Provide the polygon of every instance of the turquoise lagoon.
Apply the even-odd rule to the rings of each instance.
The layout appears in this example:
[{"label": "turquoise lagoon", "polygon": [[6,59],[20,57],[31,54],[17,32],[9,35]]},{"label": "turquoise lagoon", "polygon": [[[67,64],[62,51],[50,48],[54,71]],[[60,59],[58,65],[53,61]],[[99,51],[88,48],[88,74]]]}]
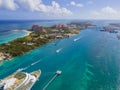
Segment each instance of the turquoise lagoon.
[{"label": "turquoise lagoon", "polygon": [[[40,78],[39,79],[33,87],[32,90],[42,90],[43,88],[47,83],[54,75],[57,69],[58,70],[62,70],[62,74],[55,79],[49,86],[46,90],[119,90],[120,84],[120,73],[119,75],[120,69],[120,41],[116,38],[116,34],[113,34],[105,32],[101,32],[97,29],[93,29],[88,29],[84,30],[77,35],[72,37],[56,41],[53,41],[41,47],[39,47],[24,55],[15,58],[10,61],[4,61],[0,66],[0,79],[1,79],[11,74],[17,70],[21,68],[23,68],[25,72],[30,72],[39,69],[41,69],[42,73]],[[78,41],[74,42],[74,38],[75,40],[76,38],[80,38]],[[56,53],[56,50],[60,49],[62,50],[58,53]]]},{"label": "turquoise lagoon", "polygon": [[15,39],[18,38],[25,36],[28,34],[25,30],[9,30],[11,31],[7,31],[3,32],[3,30],[0,34],[0,44],[6,43]]}]

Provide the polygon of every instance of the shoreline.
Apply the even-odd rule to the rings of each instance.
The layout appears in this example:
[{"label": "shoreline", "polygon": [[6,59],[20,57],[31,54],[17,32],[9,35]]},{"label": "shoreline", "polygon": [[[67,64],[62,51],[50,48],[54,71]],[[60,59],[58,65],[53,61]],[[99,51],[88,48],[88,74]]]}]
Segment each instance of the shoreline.
[{"label": "shoreline", "polygon": [[26,35],[22,36],[24,37],[30,35],[32,32],[33,31],[23,30],[22,31],[26,32]]},{"label": "shoreline", "polygon": [[[7,43],[3,44],[0,45],[0,50],[2,51],[0,52],[0,63],[4,61],[9,61],[9,60],[12,60],[13,58],[21,55],[23,55],[31,51],[31,50],[34,50],[35,48],[42,46],[52,41],[51,40],[54,40],[55,38],[53,36],[49,36],[50,35],[50,33],[44,34],[43,33],[36,33],[32,31],[29,31],[29,30],[22,30],[28,34],[24,35],[23,37],[20,38],[17,38],[15,40],[12,40],[13,41],[7,42]],[[71,37],[77,34],[79,34],[80,33],[80,30],[76,30],[78,33],[74,32],[74,30],[72,30],[66,33],[66,32],[61,34],[61,35],[63,35],[62,38],[61,37],[57,39],[63,39],[63,38],[67,38],[68,36],[64,36],[64,35],[69,35],[69,37]],[[19,53],[14,56],[14,55],[12,55],[11,53],[8,52],[8,50],[6,50],[5,48],[10,47],[12,45],[12,46],[15,46],[13,48],[15,48],[16,49],[17,48],[18,52],[20,52],[20,53]],[[26,38],[30,38],[30,37],[36,41],[33,42],[30,41],[30,42],[22,42],[18,40],[23,40],[24,41]],[[36,40],[36,37],[35,38],[31,37],[32,35],[37,35],[40,34],[39,38]],[[26,49],[27,47],[30,47],[31,49],[29,49],[26,51],[23,50],[23,48]],[[24,46],[23,48],[20,49],[19,46],[21,46],[21,45]],[[37,45],[34,46],[34,44],[38,43]],[[12,50],[12,48],[9,48],[9,50]],[[14,53],[18,53],[15,50]],[[21,51],[24,51],[24,53],[21,53]],[[52,31],[53,29],[51,29]],[[15,45],[17,43],[17,45]],[[32,46],[34,46],[33,48]],[[2,48],[4,48],[4,50]],[[15,44],[14,44],[15,41]],[[27,47],[24,47],[27,46]],[[73,31],[73,32],[72,31]],[[48,36],[49,36],[49,37]],[[19,44],[20,44],[20,45]],[[18,48],[19,48],[19,49]]]},{"label": "shoreline", "polygon": [[[12,60],[14,57],[5,59],[6,57],[4,55],[1,55],[2,53],[0,52],[0,65],[5,60],[5,61],[9,61]],[[22,31],[26,32],[26,34],[20,37],[20,38],[23,38],[30,35],[32,33],[32,31],[28,31],[28,30],[21,30]],[[19,38],[19,37],[13,40],[9,41],[5,43],[8,43],[10,42],[13,41]],[[18,30],[14,30],[14,31],[18,31]],[[20,31],[20,30],[19,31]],[[4,43],[3,43],[4,44]],[[1,44],[0,45],[1,45]]]},{"label": "shoreline", "polygon": [[3,42],[0,43],[0,45],[3,44],[8,43],[18,38],[21,38],[29,35],[33,32],[32,31],[24,30],[12,30],[10,31],[17,32],[23,32],[24,34],[25,35],[20,35],[20,37],[17,37],[13,39]]}]

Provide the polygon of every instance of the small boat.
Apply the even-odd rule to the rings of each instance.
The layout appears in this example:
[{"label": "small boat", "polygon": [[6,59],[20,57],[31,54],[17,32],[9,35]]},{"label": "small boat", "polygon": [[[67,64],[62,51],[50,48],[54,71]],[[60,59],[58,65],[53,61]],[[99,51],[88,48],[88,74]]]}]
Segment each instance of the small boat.
[{"label": "small boat", "polygon": [[63,71],[57,70],[56,73],[58,75],[60,75],[62,72]]},{"label": "small boat", "polygon": [[79,40],[81,38],[77,38],[73,40],[74,42]]},{"label": "small boat", "polygon": [[61,48],[57,50],[56,49],[56,53],[58,53],[63,49]]}]

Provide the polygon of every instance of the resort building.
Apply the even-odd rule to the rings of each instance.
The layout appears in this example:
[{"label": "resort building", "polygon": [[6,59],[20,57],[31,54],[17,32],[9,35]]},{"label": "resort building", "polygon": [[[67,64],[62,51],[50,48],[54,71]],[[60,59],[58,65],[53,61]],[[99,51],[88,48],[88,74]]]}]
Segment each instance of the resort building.
[{"label": "resort building", "polygon": [[36,32],[46,33],[46,31],[43,26],[37,25],[33,25],[32,28],[33,31]]},{"label": "resort building", "polygon": [[65,24],[57,24],[53,26],[53,28],[58,29],[64,29],[69,27]]}]

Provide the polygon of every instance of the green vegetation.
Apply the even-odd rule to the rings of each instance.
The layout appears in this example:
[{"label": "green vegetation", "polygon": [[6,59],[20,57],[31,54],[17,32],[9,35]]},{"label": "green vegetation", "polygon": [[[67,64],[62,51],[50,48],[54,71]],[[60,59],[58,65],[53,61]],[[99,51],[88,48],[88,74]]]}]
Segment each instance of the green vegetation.
[{"label": "green vegetation", "polygon": [[54,39],[58,36],[58,38],[70,37],[66,34],[75,34],[79,33],[79,30],[70,30],[66,28],[64,29],[57,29],[50,27],[44,27],[47,32],[46,33],[42,32],[36,32],[34,31],[29,35],[22,38],[19,38],[8,43],[2,44],[0,46],[0,53],[1,53],[5,54],[2,56],[6,58],[3,59],[10,59],[10,58],[18,56],[26,53],[29,52],[29,51],[34,49],[47,43]]},{"label": "green vegetation", "polygon": [[22,38],[19,38],[15,40],[5,44],[0,45],[0,52],[5,53],[9,53],[12,57],[17,56],[23,54],[24,54],[29,51],[36,48],[36,47],[41,46],[47,43],[52,39],[48,38],[47,38],[45,34],[37,33],[31,33],[30,35]]},{"label": "green vegetation", "polygon": [[26,74],[21,72],[19,72],[15,74],[14,78],[16,78],[20,80],[21,79],[25,78],[26,76]]}]

